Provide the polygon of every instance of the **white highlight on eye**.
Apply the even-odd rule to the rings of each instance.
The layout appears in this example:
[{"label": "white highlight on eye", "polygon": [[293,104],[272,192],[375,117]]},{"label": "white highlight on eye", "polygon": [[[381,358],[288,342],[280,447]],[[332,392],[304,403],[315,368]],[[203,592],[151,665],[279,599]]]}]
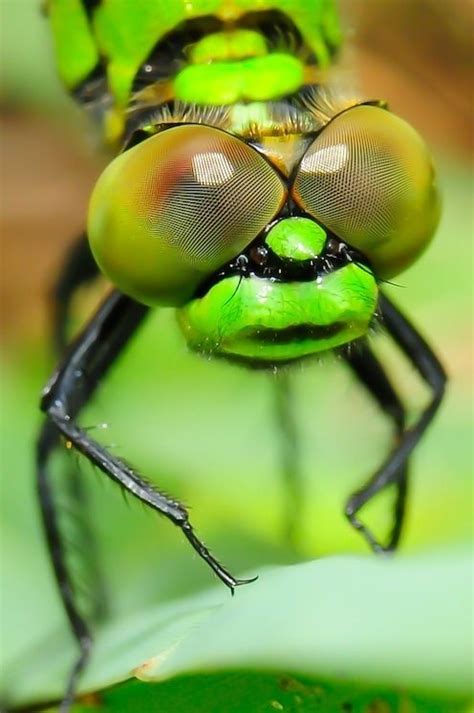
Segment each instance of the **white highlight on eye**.
[{"label": "white highlight on eye", "polygon": [[340,143],[328,147],[324,147],[314,152],[305,155],[301,163],[301,170],[306,173],[315,174],[322,173],[327,174],[335,173],[341,170],[345,166],[349,159],[350,155],[349,150],[346,144]]},{"label": "white highlight on eye", "polygon": [[205,186],[217,186],[222,185],[231,180],[234,174],[234,167],[227,157],[221,152],[209,152],[198,154],[192,157],[192,164],[194,176],[197,182]]}]

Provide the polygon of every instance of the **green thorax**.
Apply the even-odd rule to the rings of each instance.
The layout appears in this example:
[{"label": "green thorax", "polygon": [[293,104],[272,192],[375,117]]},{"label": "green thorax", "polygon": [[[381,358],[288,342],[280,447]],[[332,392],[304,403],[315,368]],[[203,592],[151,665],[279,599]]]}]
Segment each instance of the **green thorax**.
[{"label": "green thorax", "polygon": [[[186,39],[186,29],[202,21],[204,30],[186,41],[185,61],[171,67],[171,76],[167,77],[166,60],[161,61],[162,71],[158,82],[152,75],[141,98],[145,104],[158,104],[174,99],[192,103],[222,105],[243,101],[269,101],[295,92],[304,84],[313,83],[312,68],[323,69],[329,65],[334,52],[340,44],[340,30],[334,0],[163,0],[104,0],[92,4],[88,11],[81,0],[49,0],[48,6],[59,73],[70,90],[77,90],[98,67],[105,72],[105,83],[111,99],[109,110],[118,126],[123,122],[123,114],[131,102],[137,75],[157,47],[170,37],[178,38],[181,31]],[[285,40],[266,37],[265,18],[285,17],[294,27],[301,42],[299,46],[285,46]],[[159,58],[174,50],[168,44]]]}]

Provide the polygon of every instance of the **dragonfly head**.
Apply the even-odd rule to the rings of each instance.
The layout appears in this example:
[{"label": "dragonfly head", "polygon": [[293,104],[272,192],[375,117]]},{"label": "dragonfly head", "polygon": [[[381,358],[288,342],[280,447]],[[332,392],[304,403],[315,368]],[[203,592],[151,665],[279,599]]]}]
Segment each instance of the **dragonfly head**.
[{"label": "dragonfly head", "polygon": [[367,333],[377,306],[377,280],[393,277],[414,261],[430,240],[438,219],[438,199],[430,157],[420,137],[408,124],[380,107],[360,105],[343,111],[316,134],[284,139],[294,144],[295,159],[292,163],[284,150],[276,160],[267,145],[266,155],[258,146],[218,128],[201,124],[173,125],[124,152],[108,166],[97,183],[91,200],[88,229],[92,250],[100,267],[118,288],[145,304],[177,306],[179,322],[190,346],[198,351],[264,363],[284,362],[345,344]]}]

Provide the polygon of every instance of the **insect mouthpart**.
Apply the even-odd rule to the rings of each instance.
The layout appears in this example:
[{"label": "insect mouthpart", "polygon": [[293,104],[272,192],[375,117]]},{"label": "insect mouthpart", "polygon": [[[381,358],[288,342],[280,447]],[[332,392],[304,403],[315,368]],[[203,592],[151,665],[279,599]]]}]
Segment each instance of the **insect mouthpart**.
[{"label": "insect mouthpart", "polygon": [[314,221],[305,217],[290,217],[275,221],[241,254],[218,271],[199,288],[193,300],[178,311],[179,323],[191,348],[206,355],[210,353],[259,365],[291,361],[339,346],[355,339],[367,332],[376,308],[378,290],[374,276],[368,268],[359,265],[349,247],[330,235]]}]

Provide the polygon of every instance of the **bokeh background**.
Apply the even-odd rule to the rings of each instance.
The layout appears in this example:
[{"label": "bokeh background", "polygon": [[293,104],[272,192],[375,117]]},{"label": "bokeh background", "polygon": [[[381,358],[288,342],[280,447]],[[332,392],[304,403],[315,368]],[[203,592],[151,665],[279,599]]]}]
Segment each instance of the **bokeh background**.
[{"label": "bokeh background", "polygon": [[[258,572],[259,565],[295,561],[341,551],[366,551],[365,545],[341,516],[344,500],[380,462],[390,444],[390,427],[341,363],[331,359],[296,367],[289,380],[292,414],[297,427],[299,456],[294,466],[303,482],[304,501],[298,526],[291,543],[286,536],[285,490],[281,474],[281,440],[276,413],[274,375],[252,373],[221,363],[212,363],[187,353],[171,312],[163,310],[153,315],[112,372],[82,421],[116,453],[124,455],[154,481],[189,504],[196,529],[233,571]],[[82,229],[90,190],[106,159],[91,127],[64,93],[55,76],[47,24],[36,0],[0,0],[2,65],[1,108],[1,269],[2,367],[1,390],[1,645],[9,687],[26,654],[66,624],[50,574],[35,499],[33,447],[39,420],[38,396],[54,362],[49,340],[48,295],[66,247]],[[439,353],[450,377],[448,393],[438,418],[413,458],[408,518],[402,551],[434,549],[470,539],[472,518],[472,245],[473,241],[472,174],[472,47],[474,8],[470,0],[346,0],[340,4],[348,39],[340,70],[369,98],[387,98],[393,111],[411,122],[429,142],[437,161],[445,208],[438,235],[428,253],[388,290]],[[97,536],[98,552],[113,617],[209,585],[210,575],[172,526],[122,498],[116,488],[71,454],[62,454],[56,466],[79,467],[89,494],[88,510]],[[413,373],[381,335],[376,341],[413,416],[428,397]],[[364,513],[380,532],[388,529],[390,492]],[[75,306],[78,324],[92,310],[104,286],[81,293]]]}]

